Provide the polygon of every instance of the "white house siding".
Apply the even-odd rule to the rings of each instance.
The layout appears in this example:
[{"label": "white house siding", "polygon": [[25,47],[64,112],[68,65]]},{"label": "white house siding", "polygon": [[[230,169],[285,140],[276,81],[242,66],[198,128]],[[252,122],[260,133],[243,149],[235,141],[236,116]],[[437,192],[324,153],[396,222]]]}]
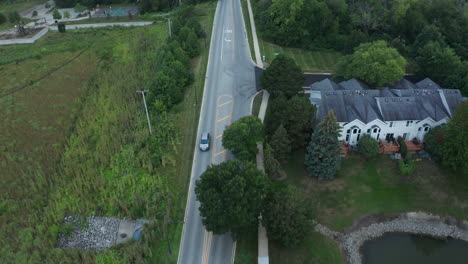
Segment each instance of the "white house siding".
[{"label": "white house siding", "polygon": [[[393,134],[393,138],[397,139],[400,135],[402,137],[406,134],[406,140],[412,140],[413,138],[417,138],[423,141],[425,134],[431,129],[437,126],[447,123],[448,119],[443,119],[437,122],[429,118],[422,120],[413,120],[413,123],[407,126],[407,121],[392,121],[393,123],[392,127],[390,127],[391,120],[384,122],[377,119],[366,124],[357,119],[348,123],[341,122],[339,123],[342,129],[339,140],[355,146],[360,138],[370,130],[370,134],[374,139],[385,140],[388,134]],[[349,136],[347,139],[348,131],[350,130]],[[357,133],[353,132],[357,129]]]}]

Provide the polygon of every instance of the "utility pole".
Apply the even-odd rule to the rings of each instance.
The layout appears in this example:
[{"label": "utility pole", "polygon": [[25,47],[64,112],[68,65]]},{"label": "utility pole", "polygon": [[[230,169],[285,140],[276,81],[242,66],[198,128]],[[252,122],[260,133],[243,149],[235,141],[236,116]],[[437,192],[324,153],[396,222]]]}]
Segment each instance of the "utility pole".
[{"label": "utility pole", "polygon": [[136,91],[137,93],[141,93],[142,95],[145,108],[147,120],[148,122],[149,132],[151,136],[152,134],[151,124],[150,121],[149,114],[146,102],[145,95],[146,92],[149,92],[149,90],[142,90],[140,91]]},{"label": "utility pole", "polygon": [[171,22],[171,20],[172,19],[168,18],[169,32],[169,37],[172,38]]}]

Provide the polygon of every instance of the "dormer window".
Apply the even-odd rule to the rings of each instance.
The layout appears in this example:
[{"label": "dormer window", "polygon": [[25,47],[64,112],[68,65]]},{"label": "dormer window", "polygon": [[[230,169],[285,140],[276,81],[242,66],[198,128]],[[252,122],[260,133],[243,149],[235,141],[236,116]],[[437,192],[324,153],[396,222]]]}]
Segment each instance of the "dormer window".
[{"label": "dormer window", "polygon": [[412,121],[407,121],[406,126],[407,127],[411,127],[413,125],[414,121],[410,120]]}]

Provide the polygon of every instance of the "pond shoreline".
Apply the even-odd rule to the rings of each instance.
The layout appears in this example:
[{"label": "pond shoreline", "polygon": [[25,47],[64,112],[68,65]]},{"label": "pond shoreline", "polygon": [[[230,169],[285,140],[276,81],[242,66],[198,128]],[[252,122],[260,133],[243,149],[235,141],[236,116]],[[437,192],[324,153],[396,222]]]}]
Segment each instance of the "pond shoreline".
[{"label": "pond shoreline", "polygon": [[345,262],[351,264],[362,264],[361,246],[367,241],[381,236],[386,233],[397,232],[426,235],[432,237],[445,239],[450,237],[468,242],[468,221],[461,221],[451,217],[443,217],[421,212],[409,212],[398,214],[381,214],[364,216],[359,219],[349,228],[341,233],[333,231],[322,225],[317,224],[315,228],[316,231],[334,240],[339,246],[345,257]]}]

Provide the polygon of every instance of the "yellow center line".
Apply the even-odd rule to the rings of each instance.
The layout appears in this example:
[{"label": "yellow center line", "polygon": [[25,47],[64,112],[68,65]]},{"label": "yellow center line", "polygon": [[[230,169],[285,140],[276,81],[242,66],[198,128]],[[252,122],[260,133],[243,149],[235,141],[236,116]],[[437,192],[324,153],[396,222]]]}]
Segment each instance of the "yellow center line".
[{"label": "yellow center line", "polygon": [[229,100],[231,101],[228,101],[224,103],[218,105],[216,106],[220,107],[233,102],[233,100]]},{"label": "yellow center line", "polygon": [[231,118],[231,115],[227,115],[229,116],[226,116],[220,119],[216,120],[216,122],[220,122],[229,118]]}]

